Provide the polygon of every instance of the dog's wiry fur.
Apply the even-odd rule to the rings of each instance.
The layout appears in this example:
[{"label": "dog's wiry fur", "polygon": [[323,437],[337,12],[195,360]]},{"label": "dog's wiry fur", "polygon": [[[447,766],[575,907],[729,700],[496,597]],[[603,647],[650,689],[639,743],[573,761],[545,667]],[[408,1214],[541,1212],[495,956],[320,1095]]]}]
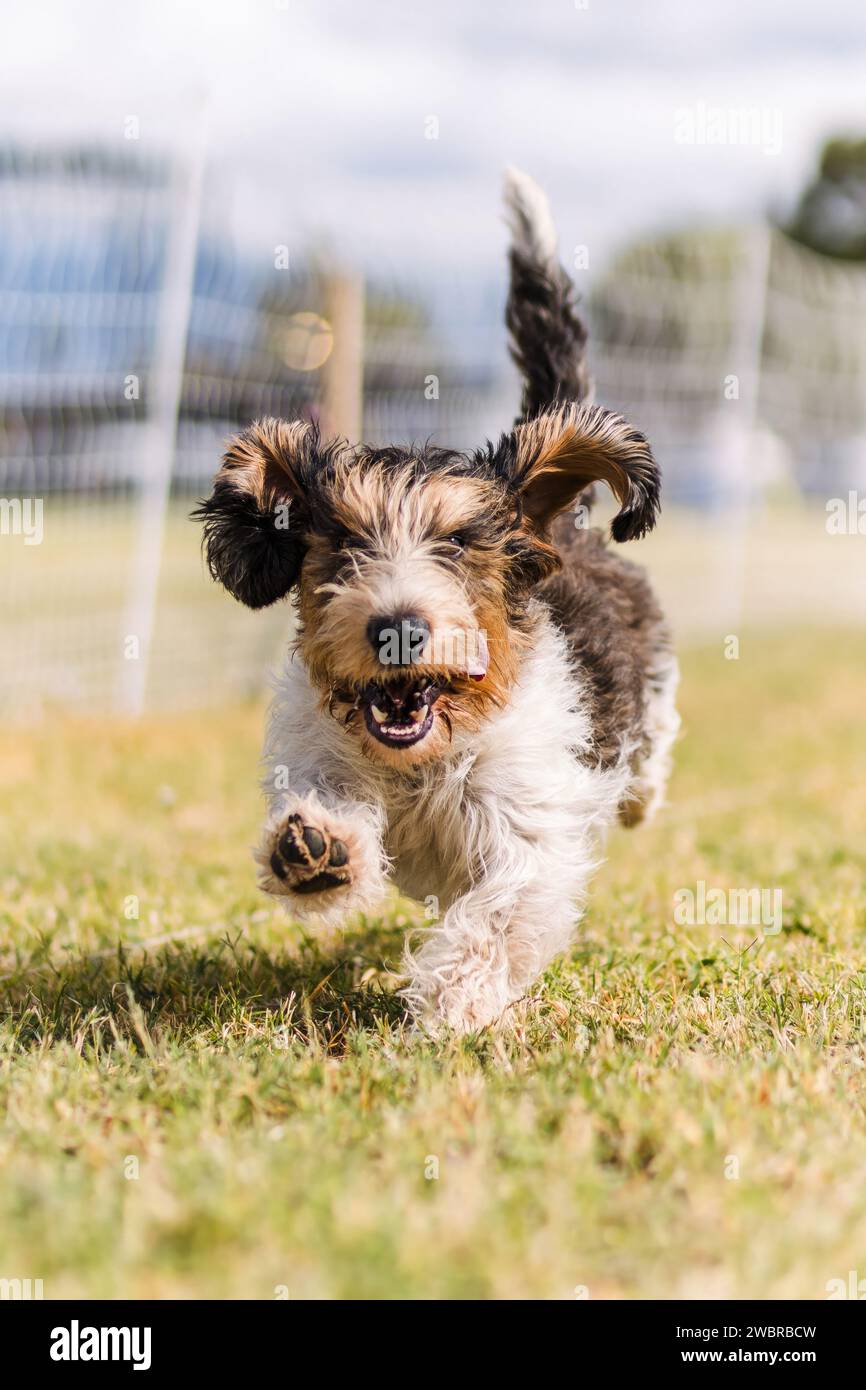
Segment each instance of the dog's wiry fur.
[{"label": "dog's wiry fur", "polygon": [[[511,173],[505,190],[513,241],[507,321],[524,384],[521,416],[499,442],[466,454],[428,447],[375,449],[323,441],[306,422],[261,421],[231,441],[211,496],[200,509],[210,570],[240,601],[257,608],[293,594],[298,618],[295,652],[278,681],[265,744],[269,814],[257,855],[263,889],[283,898],[291,914],[337,922],[353,910],[375,908],[391,879],[408,895],[438,902],[439,918],[406,950],[407,1002],[422,1025],[474,1029],[498,1019],[570,940],[609,826],[618,818],[630,826],[655,809],[663,794],[676,728],[676,664],[661,614],[643,573],[606,546],[600,532],[576,527],[571,507],[589,502],[595,482],[607,483],[620,505],[610,530],[618,542],[641,536],[656,523],[660,474],[645,438],[617,414],[591,403],[582,327],[570,281],[555,259],[556,239],[544,196],[526,175]],[[414,644],[386,657],[383,642],[399,626]]]}]

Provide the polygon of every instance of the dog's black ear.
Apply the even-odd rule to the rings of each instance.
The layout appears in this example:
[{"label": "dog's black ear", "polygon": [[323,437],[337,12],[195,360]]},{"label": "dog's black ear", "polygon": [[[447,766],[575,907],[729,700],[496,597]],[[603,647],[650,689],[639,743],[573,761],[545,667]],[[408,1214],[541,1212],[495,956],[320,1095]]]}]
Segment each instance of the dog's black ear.
[{"label": "dog's black ear", "polygon": [[286,596],[298,579],[304,551],[303,538],[306,487],[315,464],[317,439],[311,426],[301,421],[290,422],[271,418],[259,421],[230,441],[210,497],[191,514],[203,523],[203,544],[210,573],[237,599],[251,608],[262,608]]},{"label": "dog's black ear", "polygon": [[615,413],[594,404],[569,404],[541,414],[520,425],[501,440],[494,458],[500,472],[519,493],[524,514],[542,535],[552,520],[596,480],[607,483],[621,506],[610,527],[613,538],[619,542],[642,536],[654,526],[658,513],[661,475],[646,438]]}]

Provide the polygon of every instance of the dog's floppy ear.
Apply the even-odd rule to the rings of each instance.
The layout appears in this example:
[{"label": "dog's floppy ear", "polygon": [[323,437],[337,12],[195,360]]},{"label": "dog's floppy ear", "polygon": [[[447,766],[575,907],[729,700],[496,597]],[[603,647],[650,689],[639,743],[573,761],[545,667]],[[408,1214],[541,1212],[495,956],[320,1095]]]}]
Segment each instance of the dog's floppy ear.
[{"label": "dog's floppy ear", "polygon": [[658,511],[661,474],[646,439],[617,414],[598,405],[573,403],[545,412],[520,425],[501,441],[496,458],[512,486],[519,491],[524,514],[540,533],[594,481],[605,481],[621,506],[610,527],[613,538],[619,542],[639,537],[654,527]]},{"label": "dog's floppy ear", "polygon": [[287,421],[271,418],[258,421],[230,441],[210,497],[191,515],[203,522],[203,544],[210,573],[237,599],[251,608],[262,608],[286,596],[298,579],[304,550],[302,538],[306,484],[315,465],[317,439],[311,426],[301,421]]}]

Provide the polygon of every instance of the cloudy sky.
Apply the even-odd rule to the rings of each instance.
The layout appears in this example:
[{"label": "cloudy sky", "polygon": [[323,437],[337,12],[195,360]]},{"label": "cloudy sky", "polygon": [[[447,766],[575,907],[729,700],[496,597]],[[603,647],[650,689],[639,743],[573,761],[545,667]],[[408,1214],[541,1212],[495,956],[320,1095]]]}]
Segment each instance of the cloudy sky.
[{"label": "cloudy sky", "polygon": [[[501,169],[510,162],[529,169],[547,186],[555,205],[564,250],[586,245],[592,267],[602,263],[616,245],[642,231],[699,219],[735,219],[788,203],[809,170],[822,135],[837,130],[866,131],[866,6],[859,0],[799,4],[784,0],[435,0],[87,0],[6,0],[0,74],[0,139],[122,141],[126,117],[139,118],[141,146],[190,145],[205,127],[212,176],[209,211],[231,235],[271,256],[273,245],[325,242],[366,266],[404,271],[453,263],[471,273],[496,263],[504,238],[497,205]],[[733,112],[752,112],[746,133]]]}]

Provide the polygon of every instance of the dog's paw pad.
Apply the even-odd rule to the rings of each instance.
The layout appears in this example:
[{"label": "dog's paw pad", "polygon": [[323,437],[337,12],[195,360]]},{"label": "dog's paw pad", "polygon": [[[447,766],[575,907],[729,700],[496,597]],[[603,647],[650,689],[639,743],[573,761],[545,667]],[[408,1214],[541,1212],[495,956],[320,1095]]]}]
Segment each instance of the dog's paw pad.
[{"label": "dog's paw pad", "polygon": [[348,878],[327,872],[320,872],[313,877],[296,883],[293,887],[293,891],[300,894],[310,894],[325,891],[344,886],[349,882]]},{"label": "dog's paw pad", "polygon": [[271,872],[287,891],[307,895],[348,886],[352,881],[349,865],[350,855],[348,846],[343,840],[331,837],[327,831],[305,822],[300,815],[294,814],[287,819],[275,838],[276,842],[269,859]]},{"label": "dog's paw pad", "polygon": [[283,860],[292,865],[312,867],[318,864],[323,858],[327,845],[326,837],[318,827],[306,824],[299,815],[293,815],[288,820],[279,841],[278,850]]},{"label": "dog's paw pad", "polygon": [[349,860],[349,854],[348,849],[344,842],[338,839],[332,840],[328,860],[329,867],[342,867],[347,865]]},{"label": "dog's paw pad", "polygon": [[285,881],[287,877],[287,870],[281,859],[279,854],[275,851],[270,857],[270,864],[271,870],[278,879]]}]

